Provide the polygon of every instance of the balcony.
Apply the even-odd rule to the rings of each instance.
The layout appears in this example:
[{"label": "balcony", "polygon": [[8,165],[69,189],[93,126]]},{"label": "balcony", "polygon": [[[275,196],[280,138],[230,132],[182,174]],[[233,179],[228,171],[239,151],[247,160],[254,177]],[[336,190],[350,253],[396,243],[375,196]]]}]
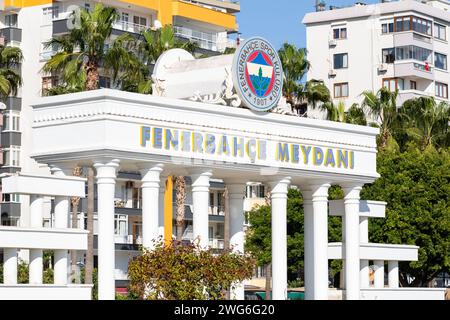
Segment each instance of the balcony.
[{"label": "balcony", "polygon": [[408,32],[404,32],[396,33],[394,35],[394,43],[395,47],[399,47],[413,45],[420,47],[425,48],[429,50],[433,50],[433,45],[432,38],[429,36],[417,33],[413,31],[406,31]]},{"label": "balcony", "polygon": [[196,1],[188,0],[181,0],[184,2],[197,4],[201,6],[203,5],[207,5],[208,7],[206,8],[209,8],[209,6],[213,6],[219,8],[223,8],[227,10],[227,12],[231,13],[235,13],[240,12],[240,2],[236,0],[194,0]]},{"label": "balcony", "polygon": [[[141,25],[129,22],[128,21],[118,20],[113,25],[113,34],[119,35],[124,32],[128,32],[136,34],[139,34],[150,27],[149,26]],[[118,32],[114,32],[114,30],[120,31]]]},{"label": "balcony", "polygon": [[203,32],[184,27],[174,26],[174,30],[175,36],[189,40],[198,44],[200,48],[212,51],[224,52],[227,47],[236,48],[237,45],[235,40],[230,39],[226,39],[226,41],[217,41],[217,34],[207,33]]},{"label": "balcony", "polygon": [[209,246],[213,249],[218,249],[223,250],[225,246],[224,243],[224,239],[213,238],[211,239],[210,237],[209,242]]},{"label": "balcony", "polygon": [[434,97],[431,94],[423,91],[415,90],[400,90],[398,94],[397,100],[397,104],[398,106],[402,106],[405,101],[416,98],[423,97]]},{"label": "balcony", "polygon": [[430,65],[427,67],[425,63],[419,61],[413,60],[397,60],[394,64],[394,73],[395,77],[415,77],[433,81],[434,79],[433,67]]},{"label": "balcony", "polygon": [[5,27],[7,28],[0,29],[0,37],[3,37],[4,39],[5,44],[18,43],[22,42],[22,30],[16,27]]}]

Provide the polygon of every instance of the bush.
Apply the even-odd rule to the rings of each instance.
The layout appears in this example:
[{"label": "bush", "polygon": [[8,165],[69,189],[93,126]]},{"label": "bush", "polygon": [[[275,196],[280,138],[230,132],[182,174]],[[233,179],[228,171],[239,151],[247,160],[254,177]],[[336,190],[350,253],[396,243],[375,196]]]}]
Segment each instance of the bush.
[{"label": "bush", "polygon": [[175,242],[167,246],[161,242],[156,245],[155,250],[149,251],[145,250],[142,254],[129,262],[128,272],[130,283],[130,292],[142,299],[155,300],[159,299],[168,300],[212,300],[225,299],[227,290],[231,289],[235,283],[251,278],[254,265],[254,261],[250,256],[236,254],[229,251],[224,251],[219,254],[214,254],[213,250],[200,250],[196,244],[185,245]]}]

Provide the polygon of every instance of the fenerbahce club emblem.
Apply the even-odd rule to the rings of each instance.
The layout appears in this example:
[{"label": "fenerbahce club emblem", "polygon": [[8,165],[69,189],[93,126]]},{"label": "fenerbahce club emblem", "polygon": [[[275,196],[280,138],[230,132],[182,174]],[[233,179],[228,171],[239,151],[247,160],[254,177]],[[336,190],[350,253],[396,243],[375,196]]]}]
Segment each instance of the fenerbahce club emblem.
[{"label": "fenerbahce club emblem", "polygon": [[243,42],[238,48],[235,54],[232,68],[234,86],[239,96],[246,106],[255,111],[267,111],[272,109],[277,106],[282,94],[283,77],[281,61],[276,51],[269,42],[264,39],[258,37],[254,37]]}]

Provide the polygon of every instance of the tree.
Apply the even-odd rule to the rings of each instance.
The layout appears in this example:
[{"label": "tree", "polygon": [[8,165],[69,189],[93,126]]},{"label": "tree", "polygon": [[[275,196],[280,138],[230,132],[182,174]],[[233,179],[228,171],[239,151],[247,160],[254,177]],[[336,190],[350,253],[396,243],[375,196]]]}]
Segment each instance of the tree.
[{"label": "tree", "polygon": [[312,106],[313,110],[317,107],[318,103],[325,103],[330,101],[331,97],[330,93],[328,89],[325,85],[323,81],[319,80],[312,79],[312,80],[307,81],[305,86],[300,86],[298,94],[302,99],[307,101],[308,104]]},{"label": "tree", "polygon": [[420,149],[423,150],[432,145],[436,147],[444,146],[445,148],[447,142],[446,139],[449,131],[449,123],[450,119],[449,106],[446,102],[436,103],[435,99],[431,97],[421,97],[406,101],[403,105],[400,112],[403,122],[403,127],[407,135],[411,140],[416,141]]},{"label": "tree", "polygon": [[[423,151],[411,146],[409,149],[402,153],[395,151],[381,150],[377,157],[377,170],[382,176],[372,184],[365,186],[361,194],[362,199],[378,200],[387,202],[386,219],[370,219],[369,237],[371,242],[415,245],[419,246],[419,260],[415,262],[400,262],[400,279],[402,286],[427,286],[440,272],[450,272],[450,203],[449,199],[450,189],[450,149],[444,149],[437,151],[432,148],[428,148]],[[409,284],[407,280],[407,274],[415,279]]]},{"label": "tree", "polygon": [[[298,280],[297,283],[304,283],[304,220],[303,199],[299,190],[295,189],[289,189],[287,205],[287,226],[288,278],[291,280]],[[246,252],[250,252],[256,260],[258,266],[269,265],[271,262],[271,209],[270,205],[266,205],[256,207],[248,213],[250,227],[249,228],[246,235],[245,248]],[[329,217],[329,241],[334,242],[341,241],[341,232],[342,226],[339,217]],[[330,199],[337,199],[342,198],[342,190],[333,186],[330,190]],[[332,273],[337,273],[340,269],[340,265],[336,264],[332,266]],[[268,292],[265,297],[269,297]]]},{"label": "tree", "polygon": [[380,128],[380,142],[379,144],[382,149],[386,147],[389,139],[391,138],[396,125],[399,119],[398,118],[397,105],[396,101],[398,94],[398,90],[392,92],[383,86],[376,94],[370,91],[365,91],[362,93],[363,97],[362,107],[366,110],[367,114],[372,117],[375,122]]},{"label": "tree", "polygon": [[[123,57],[124,49],[119,46],[112,46],[108,50],[107,41],[110,37],[114,22],[119,18],[119,14],[115,8],[105,7],[99,2],[91,13],[85,9],[80,9],[80,21],[79,25],[72,29],[69,34],[53,38],[45,44],[45,48],[56,48],[57,52],[43,67],[43,71],[48,73],[61,75],[64,82],[62,86],[61,91],[66,88],[71,91],[76,90],[94,90],[99,88],[99,69],[101,66],[107,69],[112,68],[117,68],[117,64],[111,64],[111,61],[126,61]],[[72,13],[72,18],[75,18],[76,13]],[[113,70],[114,74],[119,71]]]},{"label": "tree", "polygon": [[[78,208],[80,200],[80,197],[71,197],[71,203],[72,211],[71,218],[72,228],[78,228]],[[76,250],[71,250],[71,271],[73,279],[76,283],[79,283],[79,279],[76,274],[77,252]],[[82,172],[82,168],[80,167],[75,167],[72,172],[73,176],[81,176]]]},{"label": "tree", "polygon": [[175,180],[176,198],[176,207],[177,205],[176,214],[176,233],[177,241],[182,241],[184,224],[185,214],[186,189],[186,182],[184,176],[177,176]]},{"label": "tree", "polygon": [[144,249],[143,253],[129,262],[128,272],[130,283],[130,291],[141,299],[154,300],[158,299],[171,300],[215,300],[224,299],[226,291],[233,287],[237,283],[252,277],[253,261],[249,256],[232,253],[227,249],[216,255],[212,249],[202,250],[195,244],[184,245],[179,242],[174,242],[169,245],[160,242],[155,244],[155,249],[149,251]]},{"label": "tree", "polygon": [[367,125],[367,120],[366,122],[364,111],[360,108],[358,104],[354,104],[345,112],[345,104],[342,100],[336,105],[331,101],[322,104],[320,108],[327,113],[327,120],[346,123],[361,125]]},{"label": "tree", "polygon": [[286,99],[287,103],[290,103],[293,108],[297,104],[298,94],[300,86],[300,83],[304,76],[310,68],[310,64],[306,57],[307,53],[306,49],[302,48],[298,49],[294,44],[284,43],[281,48],[278,52],[283,68],[284,77],[283,90],[283,94]]},{"label": "tree", "polygon": [[[87,197],[87,221],[88,241],[88,245],[86,253],[85,274],[85,284],[94,284],[94,250],[93,246],[94,232],[93,222],[94,218],[94,171],[92,167],[89,167],[87,171],[88,194]],[[96,285],[93,289],[93,291],[97,289]]]},{"label": "tree", "polygon": [[7,98],[10,95],[16,95],[18,89],[22,84],[22,79],[18,70],[18,65],[22,62],[23,58],[20,48],[0,45],[0,96],[2,100]]}]

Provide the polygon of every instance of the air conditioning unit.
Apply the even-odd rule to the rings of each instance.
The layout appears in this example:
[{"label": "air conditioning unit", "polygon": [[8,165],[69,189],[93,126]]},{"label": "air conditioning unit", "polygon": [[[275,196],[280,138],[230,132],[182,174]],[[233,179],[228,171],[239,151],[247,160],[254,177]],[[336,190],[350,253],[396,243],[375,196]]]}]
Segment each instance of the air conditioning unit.
[{"label": "air conditioning unit", "polygon": [[387,64],[380,64],[378,67],[378,71],[383,72],[387,71],[388,68]]},{"label": "air conditioning unit", "polygon": [[337,40],[335,39],[330,39],[329,42],[329,46],[332,47],[336,46],[337,44]]},{"label": "air conditioning unit", "polygon": [[330,69],[328,74],[330,75],[328,76],[336,76],[336,70],[334,69]]}]

